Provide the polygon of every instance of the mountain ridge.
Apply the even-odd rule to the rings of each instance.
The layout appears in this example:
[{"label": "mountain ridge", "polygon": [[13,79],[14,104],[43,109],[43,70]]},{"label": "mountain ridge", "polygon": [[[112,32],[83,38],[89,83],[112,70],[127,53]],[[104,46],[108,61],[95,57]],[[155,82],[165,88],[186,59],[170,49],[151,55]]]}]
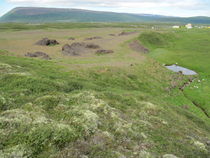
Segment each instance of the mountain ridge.
[{"label": "mountain ridge", "polygon": [[0,22],[16,22],[37,23],[56,22],[160,22],[181,23],[185,23],[210,24],[210,17],[201,16],[191,17],[177,17],[160,15],[150,14],[144,14],[126,13],[122,13],[106,11],[96,11],[83,9],[67,8],[54,8],[32,7],[16,7],[2,16],[0,18]]}]

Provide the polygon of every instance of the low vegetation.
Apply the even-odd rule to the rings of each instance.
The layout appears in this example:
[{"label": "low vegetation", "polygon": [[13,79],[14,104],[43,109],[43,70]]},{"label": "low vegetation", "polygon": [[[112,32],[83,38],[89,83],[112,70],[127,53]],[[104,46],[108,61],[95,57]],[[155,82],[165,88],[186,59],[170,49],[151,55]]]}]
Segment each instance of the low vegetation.
[{"label": "low vegetation", "polygon": [[42,23],[38,24],[22,23],[0,23],[0,32],[3,31],[16,31],[33,30],[37,30],[41,29],[43,30],[62,29],[69,29],[88,28],[108,28],[112,27],[113,28],[126,28],[124,29],[131,28],[140,28],[144,29],[151,28],[155,26],[158,26],[158,28],[164,28],[173,26],[170,24],[166,24],[148,23],[108,23],[104,22],[98,23],[91,23],[79,22],[81,23],[75,22],[71,22],[73,23]]},{"label": "low vegetation", "polygon": [[176,37],[175,33],[167,32],[167,33],[151,32],[146,32],[142,33],[139,37],[139,40],[142,41],[143,41],[144,45],[149,46],[149,47],[154,49],[156,48],[160,48],[169,47],[172,42],[175,41]]},{"label": "low vegetation", "polygon": [[[208,92],[208,70],[206,65],[202,67],[198,65],[193,67],[193,63],[188,67],[197,71],[200,75],[193,78],[194,82],[182,92],[180,89],[191,77],[171,72],[165,69],[162,63],[172,64],[177,62],[184,66],[188,66],[177,54],[173,54],[173,49],[172,45],[186,53],[194,49],[189,47],[192,43],[187,46],[187,42],[189,42],[185,36],[198,37],[203,32],[204,37],[196,42],[208,40],[208,32],[204,31],[191,31],[193,32],[180,31],[166,34],[158,33],[143,33],[140,37],[141,42],[150,49],[149,55],[141,54],[136,54],[128,49],[127,42],[120,45],[116,52],[101,56],[95,55],[90,58],[83,58],[81,57],[63,60],[58,59],[46,60],[30,58],[0,50],[0,157],[10,158],[11,157],[37,157],[41,158],[50,157],[54,158],[67,157],[76,158],[80,157],[87,158],[115,158],[134,157],[161,157],[166,154],[172,154],[178,157],[195,158],[199,157],[208,158],[210,149],[209,143],[210,135],[210,125],[209,118],[203,110],[208,104],[200,104],[198,96],[195,96],[202,90],[207,90],[201,92]],[[209,92],[204,95],[200,94],[204,99],[199,99],[205,102]],[[127,64],[128,60],[132,64],[120,66],[118,62]],[[202,84],[202,89],[194,89],[198,84]],[[178,39],[186,40],[185,44],[182,48],[179,44],[184,41]],[[80,63],[81,68],[69,69],[69,67],[77,67]],[[199,59],[204,59],[198,54],[193,54]],[[209,50],[207,45],[203,44],[203,49]],[[104,65],[105,61],[111,63],[110,65]],[[161,52],[163,52],[163,58],[160,57]],[[160,63],[150,57],[156,58]],[[158,49],[158,43],[162,46]],[[96,65],[88,67],[88,64]],[[199,107],[194,105],[198,102]],[[199,80],[206,79],[200,83]],[[167,40],[173,36],[172,40]],[[191,51],[192,54],[197,51]]]},{"label": "low vegetation", "polygon": [[143,33],[139,38],[144,44],[152,50],[150,56],[158,60],[163,63],[168,65],[173,64],[177,64],[188,68],[194,70],[199,73],[199,78],[197,80],[184,90],[184,94],[191,100],[193,101],[195,105],[200,107],[204,111],[209,118],[210,116],[210,105],[209,101],[210,95],[210,72],[209,68],[210,48],[209,42],[210,44],[209,34],[210,36],[210,30],[206,29],[196,29],[188,30],[182,29],[174,32],[174,36],[170,33],[159,33],[153,32],[147,33]]}]

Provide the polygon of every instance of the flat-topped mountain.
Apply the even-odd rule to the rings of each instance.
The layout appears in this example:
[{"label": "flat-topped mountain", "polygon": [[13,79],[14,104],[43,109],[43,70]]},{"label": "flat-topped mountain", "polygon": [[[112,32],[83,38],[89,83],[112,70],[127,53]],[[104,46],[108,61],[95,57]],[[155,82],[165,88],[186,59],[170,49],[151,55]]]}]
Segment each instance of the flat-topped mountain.
[{"label": "flat-topped mountain", "polygon": [[99,11],[95,11],[79,9],[75,9],[55,8],[48,8],[28,7],[19,7],[13,9],[4,15],[0,18],[0,22],[26,22],[35,23],[56,22],[159,22],[190,23],[200,23],[209,24],[210,22],[210,17],[192,17],[188,18],[174,17],[165,16],[148,14],[141,14],[121,13],[109,12]]}]

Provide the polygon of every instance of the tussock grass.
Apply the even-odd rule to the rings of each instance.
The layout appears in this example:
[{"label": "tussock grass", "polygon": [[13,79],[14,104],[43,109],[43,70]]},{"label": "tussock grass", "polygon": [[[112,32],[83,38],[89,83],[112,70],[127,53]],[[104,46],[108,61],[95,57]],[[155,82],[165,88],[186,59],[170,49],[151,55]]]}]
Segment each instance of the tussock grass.
[{"label": "tussock grass", "polygon": [[[160,64],[150,59],[126,69],[115,67],[105,67],[97,66],[93,68],[77,71],[68,71],[63,67],[58,67],[55,62],[1,55],[0,62],[0,126],[0,157],[7,157],[15,156],[24,157],[69,157],[80,157],[85,155],[89,157],[117,157],[121,156],[132,157],[154,157],[161,156],[166,153],[171,153],[178,156],[193,157],[207,157],[208,153],[208,148],[205,143],[209,136],[210,125],[206,120],[205,115],[195,107],[191,106],[189,110],[184,109],[178,105],[188,104],[191,105],[190,101],[185,99],[181,92],[176,88],[169,93],[165,90],[170,84],[174,76],[163,68]],[[180,97],[178,104],[171,98]],[[185,80],[184,78],[176,84],[182,84]]]}]

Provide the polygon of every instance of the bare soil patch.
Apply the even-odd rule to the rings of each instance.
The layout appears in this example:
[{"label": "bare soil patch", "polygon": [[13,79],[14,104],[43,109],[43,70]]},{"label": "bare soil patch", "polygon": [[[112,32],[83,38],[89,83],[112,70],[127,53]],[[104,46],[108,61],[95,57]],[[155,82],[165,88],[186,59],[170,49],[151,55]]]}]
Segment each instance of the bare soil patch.
[{"label": "bare soil patch", "polygon": [[47,54],[43,52],[37,52],[31,53],[27,52],[29,53],[25,54],[26,57],[37,57],[47,60],[51,60],[51,59],[48,54]]},{"label": "bare soil patch", "polygon": [[73,43],[71,45],[67,44],[62,47],[62,53],[65,55],[75,56],[84,54],[92,51],[90,50],[92,49],[96,49],[100,48],[100,46],[95,44],[88,44],[83,42],[79,43],[80,42],[77,42]]},{"label": "bare soil patch", "polygon": [[53,45],[57,45],[60,43],[54,39],[43,38],[43,39],[37,42],[36,45],[47,46]]},{"label": "bare soil patch", "polygon": [[115,52],[112,50],[106,50],[100,49],[102,50],[97,50],[96,53],[97,55],[101,55],[113,53]]},{"label": "bare soil patch", "polygon": [[99,49],[101,47],[99,45],[93,44],[88,44],[87,43],[86,48],[95,49]]},{"label": "bare soil patch", "polygon": [[75,38],[74,37],[70,37],[70,38],[67,39],[69,40],[75,40]]},{"label": "bare soil patch", "polygon": [[98,39],[102,39],[102,37],[98,36],[93,36],[95,37],[91,37],[84,39],[87,40],[91,40]]},{"label": "bare soil patch", "polygon": [[149,49],[146,48],[136,40],[132,42],[129,44],[129,47],[133,50],[137,52],[149,53]]},{"label": "bare soil patch", "polygon": [[120,34],[117,35],[122,36],[134,34],[137,32],[126,32],[125,31],[121,32]]}]

